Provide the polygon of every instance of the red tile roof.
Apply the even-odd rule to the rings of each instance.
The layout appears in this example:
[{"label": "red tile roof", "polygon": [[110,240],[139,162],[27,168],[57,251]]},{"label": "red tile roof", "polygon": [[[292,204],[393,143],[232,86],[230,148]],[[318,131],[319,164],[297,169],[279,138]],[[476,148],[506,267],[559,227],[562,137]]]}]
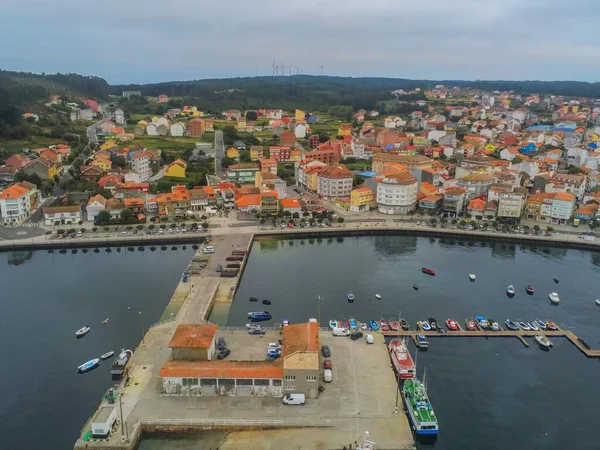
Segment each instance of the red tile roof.
[{"label": "red tile roof", "polygon": [[190,378],[225,378],[248,379],[279,379],[283,378],[283,369],[281,360],[273,361],[168,361],[164,364],[159,373],[159,377]]},{"label": "red tile roof", "polygon": [[314,322],[310,322],[306,323],[289,325],[283,328],[283,343],[282,356],[285,357],[300,351],[305,352],[318,351],[319,349],[318,323]]},{"label": "red tile roof", "polygon": [[169,344],[169,348],[206,348],[210,347],[217,332],[217,324],[179,324]]}]

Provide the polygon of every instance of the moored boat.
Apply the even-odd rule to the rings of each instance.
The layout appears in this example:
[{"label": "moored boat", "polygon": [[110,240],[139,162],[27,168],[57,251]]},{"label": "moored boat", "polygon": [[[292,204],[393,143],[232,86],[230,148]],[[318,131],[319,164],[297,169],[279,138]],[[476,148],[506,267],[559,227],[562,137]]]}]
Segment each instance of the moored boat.
[{"label": "moored boat", "polygon": [[283,319],[282,324],[283,327],[285,327],[289,325],[290,324],[289,319]]},{"label": "moored boat", "polygon": [[553,281],[557,284],[559,283],[559,279],[557,277],[553,277]]},{"label": "moored boat", "polygon": [[438,422],[428,397],[425,384],[416,378],[405,380],[402,390],[402,395],[412,427],[416,434],[421,435],[436,435],[439,431]]},{"label": "moored boat", "polygon": [[547,350],[549,350],[553,345],[551,341],[544,335],[536,335],[534,339],[542,349]]},{"label": "moored boat", "polygon": [[379,300],[383,297],[379,294],[375,294],[375,298]]},{"label": "moored boat", "polygon": [[182,276],[182,282],[187,282],[189,279],[189,274],[185,273]]},{"label": "moored boat", "polygon": [[595,301],[596,305],[600,306],[600,299],[596,299]]},{"label": "moored boat", "polygon": [[519,327],[517,323],[509,319],[508,318],[505,322],[506,327],[510,330],[515,331],[519,330]]},{"label": "moored boat", "polygon": [[560,301],[560,299],[557,293],[555,292],[553,292],[549,294],[549,298],[552,303],[554,304],[558,304]]},{"label": "moored boat", "polygon": [[102,324],[106,324],[110,323],[110,319],[109,318],[105,318],[102,322]]},{"label": "moored boat", "polygon": [[363,330],[367,330],[368,326],[369,325],[365,322],[361,322],[361,329]]},{"label": "moored boat", "polygon": [[262,302],[262,304],[266,305],[270,305],[272,304],[271,300],[265,299]]},{"label": "moored boat", "polygon": [[115,360],[111,368],[111,374],[115,376],[122,376],[126,366],[134,353],[130,350],[121,350],[120,354]]},{"label": "moored boat", "polygon": [[390,319],[388,323],[391,330],[395,331],[399,331],[400,327],[400,325],[398,321],[393,319]]},{"label": "moored boat", "polygon": [[531,329],[531,330],[535,331],[539,331],[539,328],[535,322],[536,321],[532,321],[527,323]]},{"label": "moored boat", "polygon": [[97,358],[95,358],[84,363],[79,366],[78,367],[78,372],[80,373],[84,373],[96,367],[98,364],[100,360]]},{"label": "moored boat", "polygon": [[329,322],[329,326],[331,329],[338,328],[339,328],[337,320],[330,320]]},{"label": "moored boat", "polygon": [[534,290],[533,286],[529,285],[526,288],[526,290],[527,294],[532,295],[534,294]]},{"label": "moored boat", "polygon": [[395,338],[390,341],[388,348],[394,369],[398,377],[399,378],[404,380],[412,378],[415,376],[415,365],[407,346],[405,340],[399,338]]},{"label": "moored boat", "polygon": [[75,333],[77,338],[80,338],[86,335],[91,329],[92,328],[88,325],[85,326],[76,331],[76,333]]},{"label": "moored boat", "polygon": [[551,331],[555,331],[558,330],[558,326],[553,322],[551,321],[547,321],[546,323],[547,329]]},{"label": "moored boat", "polygon": [[521,330],[526,331],[531,331],[531,329],[528,324],[522,321],[519,321],[518,324],[521,329]]},{"label": "moored boat", "polygon": [[349,322],[347,321],[339,321],[338,324],[340,328],[349,329],[350,327]]},{"label": "moored boat", "polygon": [[418,290],[419,288],[420,287],[416,284],[413,284],[413,288],[414,290]]},{"label": "moored boat", "polygon": [[547,326],[545,322],[541,320],[537,319],[536,318],[535,322],[540,329],[542,330],[546,330],[547,328]]},{"label": "moored boat", "polygon": [[356,321],[357,320],[351,319],[349,321],[349,328],[353,330],[357,330],[358,329],[358,325]]},{"label": "moored boat", "polygon": [[489,324],[485,317],[477,315],[475,318],[479,327],[483,330],[487,330],[489,326]]},{"label": "moored boat", "polygon": [[250,297],[249,300],[251,302],[256,302],[259,300],[255,297]]},{"label": "moored boat", "polygon": [[259,324],[253,323],[247,323],[246,325],[246,329],[249,330],[259,329],[261,328]]},{"label": "moored boat", "polygon": [[377,322],[378,321],[372,320],[371,319],[370,324],[371,329],[376,330],[374,331],[379,330],[379,326]]},{"label": "moored boat", "polygon": [[350,302],[354,302],[355,297],[352,291],[349,291],[347,295],[347,300]]},{"label": "moored boat", "polygon": [[429,268],[423,267],[422,269],[422,273],[424,273],[428,275],[435,276],[435,271]]},{"label": "moored boat", "polygon": [[109,358],[114,355],[114,351],[110,351],[102,355],[101,356],[100,358],[103,360],[105,360]]},{"label": "moored boat", "polygon": [[382,319],[380,321],[380,327],[382,331],[389,331],[389,326],[386,320]]},{"label": "moored boat", "polygon": [[427,339],[424,335],[420,334],[419,333],[416,337],[416,345],[421,349],[426,349],[429,347],[429,343]]},{"label": "moored boat", "polygon": [[402,318],[400,320],[400,324],[403,330],[406,331],[410,330],[410,325],[408,321],[406,319]]},{"label": "moored boat", "polygon": [[469,277],[470,281],[475,281],[476,279],[476,275],[472,273],[468,275],[470,276]]},{"label": "moored boat", "polygon": [[251,312],[247,313],[248,318],[252,320],[253,321],[257,321],[270,320],[272,316],[271,315],[268,311],[260,311],[258,312]]},{"label": "moored boat", "polygon": [[430,326],[429,322],[425,321],[420,321],[419,324],[421,328],[425,331],[429,331],[431,330],[431,326]]},{"label": "moored boat", "polygon": [[471,319],[466,319],[465,321],[466,329],[469,331],[473,331],[477,330],[477,326],[475,320]]},{"label": "moored boat", "polygon": [[508,296],[513,296],[515,294],[515,290],[513,285],[508,285],[506,289],[506,292]]},{"label": "moored boat", "polygon": [[435,331],[438,330],[438,323],[435,318],[430,317],[429,319],[428,317],[428,321],[431,328],[431,330]]},{"label": "moored boat", "polygon": [[500,325],[496,320],[490,318],[488,321],[489,325],[489,328],[493,331],[499,331],[501,330]]},{"label": "moored boat", "polygon": [[453,331],[458,330],[458,326],[456,322],[452,319],[447,319],[445,322],[449,330]]}]

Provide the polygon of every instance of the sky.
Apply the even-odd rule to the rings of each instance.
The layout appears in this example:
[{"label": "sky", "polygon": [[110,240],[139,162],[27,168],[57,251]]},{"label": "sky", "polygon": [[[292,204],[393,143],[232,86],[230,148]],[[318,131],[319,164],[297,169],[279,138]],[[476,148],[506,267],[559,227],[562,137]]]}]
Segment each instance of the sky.
[{"label": "sky", "polygon": [[600,41],[595,35],[600,13],[596,0],[304,0],[214,1],[198,0],[106,0],[93,2],[84,0],[0,0],[1,69],[49,73],[70,72],[99,76],[114,84],[271,75],[273,63],[291,67],[291,73],[319,74],[321,63],[326,76],[373,76],[422,79],[598,80],[600,71]]}]

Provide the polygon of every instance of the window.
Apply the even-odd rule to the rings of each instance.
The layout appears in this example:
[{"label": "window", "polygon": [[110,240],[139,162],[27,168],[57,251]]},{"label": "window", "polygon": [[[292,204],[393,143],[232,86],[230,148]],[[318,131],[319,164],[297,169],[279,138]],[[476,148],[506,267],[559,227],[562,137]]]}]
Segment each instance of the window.
[{"label": "window", "polygon": [[281,386],[282,384],[282,380],[277,379],[273,379],[275,380],[272,380],[272,385],[275,386]]},{"label": "window", "polygon": [[286,391],[295,391],[295,386],[290,385],[286,385],[285,388]]},{"label": "window", "polygon": [[267,379],[255,379],[254,381],[254,385],[257,386],[269,386],[269,380]]},{"label": "window", "polygon": [[252,379],[237,379],[236,382],[237,386],[252,386]]},{"label": "window", "polygon": [[285,378],[285,380],[290,381],[295,381],[296,379],[296,377],[292,375],[287,375],[283,378]]},{"label": "window", "polygon": [[182,385],[185,386],[196,386],[199,384],[199,380],[196,378],[183,378],[182,381]]},{"label": "window", "polygon": [[306,376],[306,381],[314,382],[317,381],[317,377],[315,376]]}]

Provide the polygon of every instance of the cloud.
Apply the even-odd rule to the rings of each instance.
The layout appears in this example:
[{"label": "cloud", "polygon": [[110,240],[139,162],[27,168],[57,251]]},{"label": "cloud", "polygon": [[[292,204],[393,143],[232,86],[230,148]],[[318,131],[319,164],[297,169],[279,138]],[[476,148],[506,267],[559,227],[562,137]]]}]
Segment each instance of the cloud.
[{"label": "cloud", "polygon": [[404,0],[323,0],[287,1],[263,0],[256,2],[233,0],[214,2],[187,0],[104,1],[92,3],[79,0],[52,2],[45,0],[15,0],[4,3],[0,22],[0,38],[5,45],[0,53],[0,68],[41,72],[74,72],[102,76],[112,83],[138,83],[198,78],[264,75],[270,74],[272,61],[315,75],[322,60],[327,74],[343,76],[377,76],[438,79],[557,79],[596,80],[600,62],[595,56],[600,50],[593,27],[600,17],[595,0],[572,0],[568,3],[556,0],[420,0],[416,2]]}]

